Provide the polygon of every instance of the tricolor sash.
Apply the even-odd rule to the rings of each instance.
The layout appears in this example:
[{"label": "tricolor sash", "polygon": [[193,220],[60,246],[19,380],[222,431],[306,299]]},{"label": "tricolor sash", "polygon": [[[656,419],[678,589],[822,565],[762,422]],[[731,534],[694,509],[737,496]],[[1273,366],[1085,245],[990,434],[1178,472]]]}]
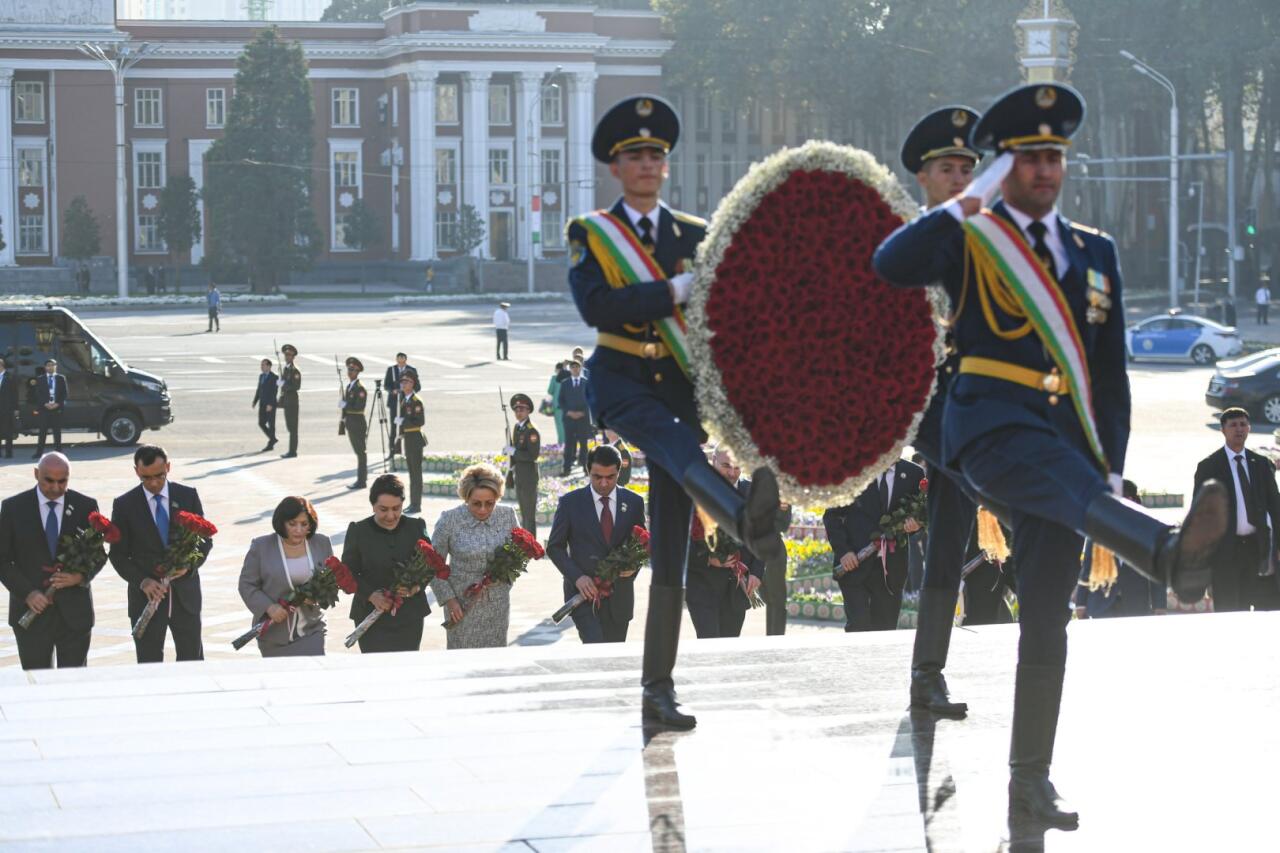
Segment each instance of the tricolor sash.
[{"label": "tricolor sash", "polygon": [[[640,282],[664,280],[668,277],[640,242],[634,231],[617,217],[605,210],[599,210],[579,218],[588,232],[588,247],[600,265],[609,286],[616,289]],[[685,320],[683,310],[676,304],[672,316],[653,321],[660,336],[669,349],[684,374],[690,376]]]},{"label": "tricolor sash", "polygon": [[1109,467],[1095,421],[1089,369],[1082,341],[1073,315],[1060,287],[1013,224],[986,209],[964,221],[967,249],[973,260],[974,272],[980,287],[1001,284],[1011,291],[1058,368],[1069,389],[1069,397],[1075,409],[1090,447],[1106,473]]}]

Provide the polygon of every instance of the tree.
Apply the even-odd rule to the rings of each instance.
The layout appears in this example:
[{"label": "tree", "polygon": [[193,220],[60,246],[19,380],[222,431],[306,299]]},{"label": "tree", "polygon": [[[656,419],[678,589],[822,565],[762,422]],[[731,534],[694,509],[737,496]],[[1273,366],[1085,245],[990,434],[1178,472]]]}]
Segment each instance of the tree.
[{"label": "tree", "polygon": [[89,289],[89,274],[86,262],[101,251],[100,226],[82,194],[73,198],[64,215],[64,231],[62,239],[62,256],[78,263],[76,276],[80,291],[87,293]]},{"label": "tree", "polygon": [[283,40],[275,26],[260,31],[238,59],[234,94],[223,139],[217,140],[207,152],[205,198],[209,213],[211,263],[224,269],[242,261],[254,292],[269,292],[277,288],[285,273],[308,267],[320,249],[321,238],[311,200],[313,137],[313,95],[300,45]]},{"label": "tree", "polygon": [[4,240],[3,235],[3,221],[0,217],[0,251],[4,251],[3,250],[8,247]]},{"label": "tree", "polygon": [[201,235],[201,218],[198,206],[198,192],[192,178],[188,176],[170,176],[161,192],[158,210],[158,225],[159,235],[166,245],[173,270],[174,292],[178,293],[180,275],[175,257],[188,252]]},{"label": "tree", "polygon": [[[349,210],[343,232],[343,241],[346,246],[362,252],[381,243],[383,239],[381,222],[370,208],[365,203],[363,199],[356,199]],[[361,290],[365,292],[365,279],[362,271],[361,278]]]},{"label": "tree", "polygon": [[322,15],[321,21],[330,22],[381,22],[381,13],[393,4],[392,0],[333,0]]},{"label": "tree", "polygon": [[458,248],[468,259],[468,274],[470,289],[474,292],[480,292],[481,288],[478,259],[472,254],[474,250],[481,246],[486,236],[485,225],[474,206],[463,203],[460,208],[458,231]]}]

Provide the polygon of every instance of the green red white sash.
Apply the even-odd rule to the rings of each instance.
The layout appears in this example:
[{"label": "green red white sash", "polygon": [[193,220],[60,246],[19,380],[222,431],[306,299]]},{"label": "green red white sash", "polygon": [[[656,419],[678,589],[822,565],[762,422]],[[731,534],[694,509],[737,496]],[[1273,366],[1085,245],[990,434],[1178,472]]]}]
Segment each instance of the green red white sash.
[{"label": "green red white sash", "polygon": [[1088,362],[1074,316],[1059,286],[1013,224],[987,210],[965,219],[964,228],[977,257],[975,273],[981,276],[988,264],[1014,294],[1058,368],[1069,389],[1069,395],[1090,446],[1106,472],[1109,468],[1095,420]]},{"label": "green red white sash", "polygon": [[[600,210],[579,218],[588,232],[589,246],[600,265],[610,286],[618,288],[641,282],[664,280],[668,277],[641,243],[632,229],[608,211]],[[655,327],[685,375],[690,376],[686,324],[683,312],[677,304],[671,316],[654,321]]]}]

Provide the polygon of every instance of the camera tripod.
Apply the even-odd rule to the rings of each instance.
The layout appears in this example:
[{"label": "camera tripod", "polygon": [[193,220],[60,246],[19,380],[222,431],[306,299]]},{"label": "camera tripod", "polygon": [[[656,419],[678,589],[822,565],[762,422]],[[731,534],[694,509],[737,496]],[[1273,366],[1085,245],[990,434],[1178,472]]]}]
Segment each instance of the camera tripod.
[{"label": "camera tripod", "polygon": [[387,452],[388,419],[386,406],[383,397],[383,390],[381,384],[377,384],[372,405],[368,417],[371,422],[376,411],[380,444],[380,459],[385,460],[388,466],[387,471],[395,472],[395,446],[392,446],[390,456]]}]

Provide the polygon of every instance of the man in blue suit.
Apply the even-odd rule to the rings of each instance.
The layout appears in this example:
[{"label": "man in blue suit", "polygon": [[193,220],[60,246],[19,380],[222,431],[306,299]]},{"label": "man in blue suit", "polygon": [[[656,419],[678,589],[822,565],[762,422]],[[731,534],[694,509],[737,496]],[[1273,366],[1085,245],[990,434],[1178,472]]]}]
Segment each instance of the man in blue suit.
[{"label": "man in blue suit", "polygon": [[273,449],[277,442],[276,433],[277,394],[278,390],[277,382],[278,376],[272,371],[272,360],[264,358],[261,362],[261,371],[257,388],[251,405],[258,409],[258,425],[269,441],[262,452],[267,452]]},{"label": "man in blue suit", "polygon": [[558,391],[557,403],[564,415],[565,440],[563,450],[562,477],[567,477],[575,465],[587,468],[587,444],[593,432],[588,402],[588,380],[582,374],[582,363],[574,359],[570,364],[570,376],[561,382]]},{"label": "man in blue suit", "polygon": [[[1079,815],[1065,806],[1049,779],[1065,667],[1070,597],[1076,583],[1084,534],[1144,574],[1171,583],[1179,596],[1200,598],[1208,581],[1207,560],[1226,528],[1226,496],[1220,484],[1210,483],[1194,498],[1182,528],[1171,528],[1119,497],[1130,418],[1121,281],[1114,243],[1107,235],[1064,219],[1055,208],[1065,172],[1064,151],[1084,116],[1084,102],[1075,90],[1060,84],[1032,84],[1006,94],[975,124],[968,141],[980,151],[996,151],[1004,203],[983,214],[981,191],[967,193],[901,227],[878,248],[874,260],[877,272],[896,287],[943,283],[956,310],[952,327],[961,360],[943,412],[942,462],[960,470],[974,491],[1012,509],[1013,551],[1017,558],[1020,635],[1010,759],[1010,812],[1064,828],[1075,828]],[[998,244],[984,228],[997,229],[1005,241]]]},{"label": "man in blue suit", "polygon": [[[683,730],[696,726],[696,719],[678,709],[672,675],[677,651],[690,526],[694,501],[728,533],[766,561],[786,558],[776,523],[779,498],[776,478],[768,468],[756,470],[746,499],[708,464],[700,444],[707,438],[700,425],[691,382],[656,324],[673,317],[678,306],[687,302],[692,281],[691,262],[706,231],[705,221],[668,208],[659,198],[667,172],[666,156],[679,137],[679,119],[671,106],[657,96],[643,95],[623,100],[605,113],[593,134],[592,153],[622,185],[623,197],[608,211],[599,211],[573,220],[567,229],[571,253],[569,280],[575,303],[584,321],[598,330],[597,346],[589,361],[588,402],[596,424],[612,429],[645,454],[650,475],[652,578],[642,670],[642,715],[645,721]],[[662,274],[653,280],[626,280],[596,225],[621,235],[632,251],[644,251]]]},{"label": "man in blue suit", "polygon": [[595,574],[596,565],[609,551],[625,542],[635,526],[645,527],[644,501],[636,492],[616,486],[621,467],[621,456],[612,445],[600,445],[592,449],[588,459],[590,485],[568,492],[559,501],[546,547],[547,554],[563,575],[565,601],[580,593],[588,600],[573,611],[572,616],[582,643],[624,642],[634,610],[634,577],[617,579],[608,597],[601,597]]},{"label": "man in blue suit", "polygon": [[47,434],[53,432],[54,451],[62,452],[62,430],[63,414],[68,396],[67,379],[62,375],[57,373],[57,360],[50,358],[45,363],[45,374],[30,381],[28,399],[36,408],[37,420],[39,427],[37,449],[32,458],[40,459],[44,454]]}]

